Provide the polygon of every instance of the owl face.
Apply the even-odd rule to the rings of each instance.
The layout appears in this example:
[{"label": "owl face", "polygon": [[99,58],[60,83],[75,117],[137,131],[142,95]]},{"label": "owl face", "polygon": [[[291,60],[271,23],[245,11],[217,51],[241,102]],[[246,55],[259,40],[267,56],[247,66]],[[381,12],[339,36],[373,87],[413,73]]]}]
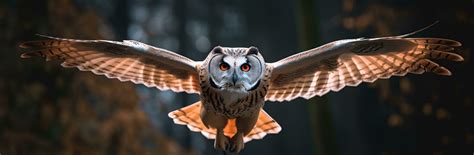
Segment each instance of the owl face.
[{"label": "owl face", "polygon": [[211,52],[208,58],[210,59],[208,68],[209,72],[209,79],[211,86],[217,89],[224,90],[242,92],[247,92],[252,90],[258,87],[261,78],[262,78],[265,66],[264,60],[262,56],[259,52],[257,48],[253,47],[247,48],[228,48],[217,46]]}]

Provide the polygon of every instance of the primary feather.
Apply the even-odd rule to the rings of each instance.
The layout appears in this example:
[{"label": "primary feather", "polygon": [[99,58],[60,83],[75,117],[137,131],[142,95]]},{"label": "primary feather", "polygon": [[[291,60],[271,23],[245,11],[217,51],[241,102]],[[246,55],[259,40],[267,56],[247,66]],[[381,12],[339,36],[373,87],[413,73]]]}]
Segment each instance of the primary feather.
[{"label": "primary feather", "polygon": [[103,40],[82,40],[66,39],[44,36],[51,40],[45,40],[24,42],[19,45],[20,50],[24,52],[21,56],[23,58],[29,58],[35,56],[45,57],[48,60],[58,60],[62,61],[62,66],[67,67],[76,67],[83,71],[90,71],[99,75],[104,75],[110,78],[116,78],[122,81],[131,81],[137,84],[143,84],[149,87],[155,87],[161,90],[171,90],[177,92],[200,93],[198,74],[195,68],[197,62],[180,55],[164,49],[158,48],[136,41],[130,40],[126,40],[122,42]]},{"label": "primary feather", "polygon": [[273,67],[272,80],[265,100],[276,101],[288,101],[300,97],[308,99],[317,95],[321,96],[330,91],[338,91],[346,86],[356,86],[362,82],[374,82],[377,78],[386,79],[392,76],[403,76],[409,73],[420,74],[426,72],[431,72],[441,75],[451,75],[450,71],[434,62],[430,59],[445,59],[453,61],[463,61],[461,55],[451,52],[457,47],[462,45],[458,42],[453,40],[437,38],[413,38],[391,37],[383,37],[385,38],[362,39],[352,39],[336,41],[307,51],[296,54],[276,62],[268,64]]}]

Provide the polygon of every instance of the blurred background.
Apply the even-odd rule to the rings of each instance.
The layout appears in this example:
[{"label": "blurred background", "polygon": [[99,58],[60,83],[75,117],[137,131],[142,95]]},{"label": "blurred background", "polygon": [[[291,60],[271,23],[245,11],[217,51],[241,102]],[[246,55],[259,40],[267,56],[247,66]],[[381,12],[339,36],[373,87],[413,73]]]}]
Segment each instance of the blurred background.
[{"label": "blurred background", "polygon": [[192,133],[185,126],[175,125],[166,113],[197,101],[197,96],[154,89],[128,82],[123,83],[90,73],[60,67],[58,62],[46,63],[41,59],[21,60],[15,46],[21,41],[41,39],[34,34],[81,39],[104,39],[117,40],[132,39],[174,51],[195,60],[203,60],[213,46],[255,46],[259,48],[268,62],[273,62],[295,53],[339,39],[398,35],[414,31],[439,20],[439,24],[413,37],[440,37],[454,39],[464,43],[458,51],[465,59],[463,63],[436,61],[453,71],[452,77],[437,76],[431,73],[380,80],[370,84],[364,83],[357,87],[347,87],[338,93],[332,92],[323,97],[317,97],[310,100],[298,99],[291,102],[277,103],[267,102],[265,109],[284,128],[279,135],[267,135],[264,139],[248,142],[241,154],[256,154],[377,155],[425,154],[436,155],[462,154],[469,155],[474,152],[474,116],[472,71],[473,63],[469,57],[473,47],[474,0],[433,1],[429,0],[298,0],[294,1],[280,0],[264,1],[242,0],[126,0],[103,1],[59,0],[1,0],[0,7],[0,155],[33,154],[154,154],[219,155],[223,152],[213,150],[213,141],[205,139],[200,133]]}]

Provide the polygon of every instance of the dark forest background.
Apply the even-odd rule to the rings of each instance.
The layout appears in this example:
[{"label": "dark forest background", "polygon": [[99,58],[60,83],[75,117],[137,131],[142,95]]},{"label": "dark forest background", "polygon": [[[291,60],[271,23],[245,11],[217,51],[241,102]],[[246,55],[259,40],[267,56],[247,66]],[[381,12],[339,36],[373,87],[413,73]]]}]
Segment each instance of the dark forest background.
[{"label": "dark forest background", "polygon": [[268,62],[273,62],[295,53],[339,39],[398,35],[414,31],[439,20],[437,25],[414,36],[417,37],[440,37],[454,39],[464,43],[458,51],[466,60],[460,63],[436,61],[453,71],[452,77],[437,76],[431,73],[380,80],[370,84],[365,83],[355,88],[346,88],[339,92],[308,100],[298,99],[292,102],[278,103],[267,102],[265,108],[283,128],[280,134],[249,142],[241,154],[268,154],[367,155],[371,154],[384,155],[422,154],[439,155],[471,155],[474,151],[474,116],[472,63],[469,57],[473,47],[474,1],[470,0],[435,1],[427,0],[300,0],[294,1],[280,0],[264,1],[242,0],[125,0],[103,1],[59,0],[1,0],[0,5],[0,155],[33,154],[167,154],[206,155],[223,153],[212,149],[213,141],[205,139],[200,133],[192,133],[184,126],[174,125],[166,113],[197,101],[197,96],[153,89],[109,79],[73,69],[62,69],[57,62],[46,63],[41,59],[21,60],[15,46],[21,41],[40,39],[35,34],[81,39],[104,39],[117,40],[132,39],[174,51],[196,60],[203,60],[213,46],[258,46]]}]

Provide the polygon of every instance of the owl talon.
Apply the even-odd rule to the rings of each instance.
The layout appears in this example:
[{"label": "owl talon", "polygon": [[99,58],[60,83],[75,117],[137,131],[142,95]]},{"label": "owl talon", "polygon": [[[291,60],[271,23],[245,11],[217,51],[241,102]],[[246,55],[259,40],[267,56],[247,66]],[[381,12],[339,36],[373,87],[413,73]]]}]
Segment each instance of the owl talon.
[{"label": "owl talon", "polygon": [[219,131],[218,134],[217,133],[215,141],[214,145],[214,148],[217,149],[225,151],[226,150],[229,148],[229,140],[230,138],[226,136],[222,133],[219,134]]},{"label": "owl talon", "polygon": [[229,150],[229,151],[234,152],[235,152],[239,153],[244,147],[243,137],[244,137],[242,133],[238,133],[234,135],[231,140],[232,141],[231,146]]}]

